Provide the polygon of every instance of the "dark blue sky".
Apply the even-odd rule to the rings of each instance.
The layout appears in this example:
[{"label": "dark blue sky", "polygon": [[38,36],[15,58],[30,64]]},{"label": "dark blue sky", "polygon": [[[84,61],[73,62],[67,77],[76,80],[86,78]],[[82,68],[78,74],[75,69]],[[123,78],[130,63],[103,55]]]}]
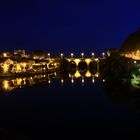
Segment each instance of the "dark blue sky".
[{"label": "dark blue sky", "polygon": [[71,51],[78,52],[84,51],[87,53],[92,52],[90,51],[100,52],[109,48],[119,47],[128,35],[128,34],[137,30],[140,26],[140,1],[132,0],[133,1],[125,0],[67,0],[8,0],[0,1],[0,50],[5,50],[3,49],[11,50],[15,48],[24,48],[28,50],[41,49],[47,50],[53,53],[58,53],[62,51],[67,52]]}]

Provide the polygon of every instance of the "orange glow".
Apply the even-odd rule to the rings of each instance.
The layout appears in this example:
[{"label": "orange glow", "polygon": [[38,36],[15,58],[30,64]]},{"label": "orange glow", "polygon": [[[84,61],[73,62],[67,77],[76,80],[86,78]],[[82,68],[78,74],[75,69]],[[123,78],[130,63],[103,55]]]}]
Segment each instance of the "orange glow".
[{"label": "orange glow", "polygon": [[128,58],[131,58],[135,60],[140,60],[140,50],[135,50],[137,51],[132,51],[131,53],[127,53],[123,54],[122,55]]}]

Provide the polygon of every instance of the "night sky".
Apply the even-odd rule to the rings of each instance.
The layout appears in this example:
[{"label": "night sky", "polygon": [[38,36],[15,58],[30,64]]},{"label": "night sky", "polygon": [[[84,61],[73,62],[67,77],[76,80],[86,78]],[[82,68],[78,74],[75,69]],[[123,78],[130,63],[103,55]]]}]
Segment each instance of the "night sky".
[{"label": "night sky", "polygon": [[0,50],[12,50],[15,48],[22,48],[28,50],[28,51],[40,49],[48,51],[55,54],[63,51],[63,52],[67,53],[72,51],[76,53],[80,53],[81,51],[85,51],[87,55],[92,51],[99,53],[104,50],[111,48],[119,48],[122,43],[128,35],[132,32],[136,31],[140,26],[140,1],[132,0],[133,1],[125,0],[66,0],[8,0],[10,1],[4,0],[0,2]]}]

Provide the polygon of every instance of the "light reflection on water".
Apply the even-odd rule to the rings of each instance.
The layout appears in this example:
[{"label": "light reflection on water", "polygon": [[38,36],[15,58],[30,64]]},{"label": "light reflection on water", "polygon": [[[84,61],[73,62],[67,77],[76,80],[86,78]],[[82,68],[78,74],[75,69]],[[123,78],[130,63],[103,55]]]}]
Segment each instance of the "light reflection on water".
[{"label": "light reflection on water", "polygon": [[91,81],[94,85],[95,81],[95,77],[99,77],[99,73],[98,73],[94,75],[93,75],[89,72],[88,72],[84,75],[82,75],[78,72],[76,70],[76,73],[72,75],[70,73],[67,78],[63,78],[63,76],[58,76],[58,74],[56,72],[49,74],[46,75],[42,74],[32,76],[28,77],[12,78],[1,79],[0,81],[1,85],[1,90],[9,92],[15,89],[23,88],[32,86],[44,84],[48,84],[48,85],[53,83],[53,80],[58,79],[59,79],[60,82],[62,86],[65,84],[65,80],[68,79],[69,83],[71,83],[73,85],[75,84],[75,80],[78,79],[80,79],[82,86],[86,82],[85,79],[91,79]]}]

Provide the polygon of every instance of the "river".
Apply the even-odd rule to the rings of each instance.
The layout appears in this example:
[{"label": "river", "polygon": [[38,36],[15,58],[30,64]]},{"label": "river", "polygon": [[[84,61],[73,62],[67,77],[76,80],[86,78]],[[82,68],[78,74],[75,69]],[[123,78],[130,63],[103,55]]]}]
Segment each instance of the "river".
[{"label": "river", "polygon": [[117,139],[119,135],[122,138],[128,138],[131,134],[134,135],[139,131],[140,125],[139,116],[138,112],[139,108],[135,108],[132,100],[130,104],[129,96],[127,94],[122,97],[117,96],[113,97],[103,86],[106,81],[103,79],[98,78],[98,75],[94,76],[90,75],[84,76],[78,75],[80,76],[75,77],[68,75],[64,77],[59,76],[55,73],[48,75],[37,75],[33,77],[26,77],[11,79],[7,79],[1,80],[0,108],[0,121],[1,119],[0,128],[1,134],[6,136],[7,135],[13,137],[25,137],[29,139],[42,138],[45,136],[46,139],[51,136],[52,137],[61,137],[61,139],[80,139],[84,137],[88,139],[105,138]]}]

